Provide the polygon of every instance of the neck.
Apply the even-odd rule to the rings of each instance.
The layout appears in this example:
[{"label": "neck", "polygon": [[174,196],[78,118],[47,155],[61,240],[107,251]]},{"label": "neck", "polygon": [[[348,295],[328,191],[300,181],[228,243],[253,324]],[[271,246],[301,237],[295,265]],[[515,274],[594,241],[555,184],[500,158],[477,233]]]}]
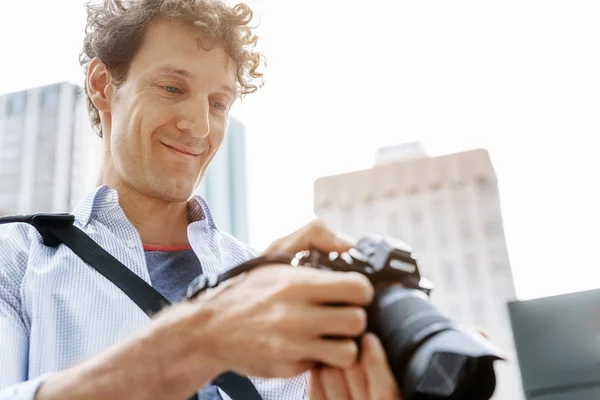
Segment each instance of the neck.
[{"label": "neck", "polygon": [[162,201],[140,193],[134,190],[127,191],[117,188],[115,188],[119,194],[119,203],[131,223],[136,227],[141,237],[143,244],[165,246],[179,246],[189,244],[187,233],[187,228],[189,224],[187,201],[174,203]]},{"label": "neck", "polygon": [[189,222],[187,201],[177,202],[171,202],[162,200],[140,192],[123,181],[115,181],[100,179],[98,183],[107,185],[118,192],[119,202],[127,217],[137,230],[140,235],[143,245],[176,246],[188,245],[187,229]]}]

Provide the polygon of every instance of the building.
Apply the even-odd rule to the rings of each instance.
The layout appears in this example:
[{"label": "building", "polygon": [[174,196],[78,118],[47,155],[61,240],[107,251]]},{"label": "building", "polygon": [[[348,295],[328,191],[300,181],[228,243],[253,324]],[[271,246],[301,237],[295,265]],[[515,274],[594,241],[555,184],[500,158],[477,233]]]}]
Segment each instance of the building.
[{"label": "building", "polygon": [[246,164],[245,127],[239,120],[232,116],[229,119],[228,131],[225,136],[224,142],[212,161],[206,174],[197,191],[209,204],[216,224],[219,229],[229,233],[244,242],[248,241],[247,190]]},{"label": "building", "polygon": [[91,129],[86,109],[78,87],[69,83],[55,84],[0,96],[0,208],[10,213],[55,212],[68,211],[80,200],[84,193],[95,185],[96,173],[94,167],[99,163],[100,151],[100,140]]},{"label": "building", "polygon": [[[368,233],[381,233],[402,239],[412,245],[419,257],[422,272],[436,285],[432,295],[432,302],[453,319],[468,325],[481,327],[495,343],[508,353],[512,361],[508,364],[497,364],[498,384],[494,400],[523,400],[523,394],[506,303],[516,297],[505,238],[496,176],[488,153],[484,150],[475,150],[438,157],[416,156],[414,151],[400,149],[395,153],[402,155],[396,163],[388,155],[394,151],[378,152],[385,155],[385,160],[378,160],[373,168],[319,179],[315,182],[314,207],[315,214],[333,228],[358,238]],[[414,150],[420,146],[409,146]]]}]

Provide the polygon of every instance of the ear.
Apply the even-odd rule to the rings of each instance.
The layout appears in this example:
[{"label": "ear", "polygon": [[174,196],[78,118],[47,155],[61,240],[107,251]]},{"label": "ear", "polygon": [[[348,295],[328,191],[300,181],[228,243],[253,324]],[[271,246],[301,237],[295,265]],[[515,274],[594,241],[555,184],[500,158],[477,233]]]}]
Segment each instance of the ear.
[{"label": "ear", "polygon": [[111,82],[111,76],[105,64],[97,58],[93,58],[90,63],[87,70],[87,89],[88,95],[96,109],[101,113],[110,111],[110,102],[113,92],[113,88]]}]

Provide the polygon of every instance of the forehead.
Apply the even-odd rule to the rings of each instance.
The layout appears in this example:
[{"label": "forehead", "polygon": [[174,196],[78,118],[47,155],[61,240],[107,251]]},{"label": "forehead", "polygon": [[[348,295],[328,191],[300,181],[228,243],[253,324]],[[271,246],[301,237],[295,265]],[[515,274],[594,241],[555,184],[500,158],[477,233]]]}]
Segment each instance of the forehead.
[{"label": "forehead", "polygon": [[237,66],[234,60],[228,54],[223,45],[213,39],[200,35],[196,29],[179,23],[160,20],[152,23],[148,28],[137,55],[133,59],[130,71],[131,75],[147,73],[165,64],[173,65],[191,72],[194,76],[201,77],[203,81],[212,81],[216,84],[236,87],[236,78]]}]

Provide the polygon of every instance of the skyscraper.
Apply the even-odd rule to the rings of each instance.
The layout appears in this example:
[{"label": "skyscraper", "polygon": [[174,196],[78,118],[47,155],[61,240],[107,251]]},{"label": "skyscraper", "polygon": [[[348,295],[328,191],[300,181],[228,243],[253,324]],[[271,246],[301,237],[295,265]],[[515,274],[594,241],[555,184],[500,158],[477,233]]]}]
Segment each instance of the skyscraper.
[{"label": "skyscraper", "polygon": [[12,213],[51,212],[68,211],[87,189],[95,185],[95,171],[92,167],[99,162],[100,150],[100,141],[91,128],[83,101],[79,95],[79,88],[69,83],[55,84],[0,96],[0,208]]},{"label": "skyscraper", "polygon": [[[412,145],[407,147],[377,152],[386,158],[378,161],[373,168],[335,176],[320,178],[315,182],[314,213],[334,229],[342,231],[358,238],[367,233],[381,233],[402,239],[411,245],[419,257],[422,273],[436,285],[432,295],[432,302],[454,320],[483,329],[493,341],[512,358],[509,364],[496,363],[498,383],[494,399],[519,400],[523,395],[507,309],[507,302],[516,298],[504,232],[497,180],[488,152],[481,149],[438,157],[427,157],[420,146]],[[393,153],[402,155],[395,161],[390,157]]]},{"label": "skyscraper", "polygon": [[248,238],[247,195],[247,189],[245,143],[245,128],[241,121],[234,117],[230,117],[228,130],[223,143],[210,165],[206,175],[196,193],[203,196],[211,207],[211,211],[217,226],[221,230],[229,233],[242,241],[247,242]]}]

